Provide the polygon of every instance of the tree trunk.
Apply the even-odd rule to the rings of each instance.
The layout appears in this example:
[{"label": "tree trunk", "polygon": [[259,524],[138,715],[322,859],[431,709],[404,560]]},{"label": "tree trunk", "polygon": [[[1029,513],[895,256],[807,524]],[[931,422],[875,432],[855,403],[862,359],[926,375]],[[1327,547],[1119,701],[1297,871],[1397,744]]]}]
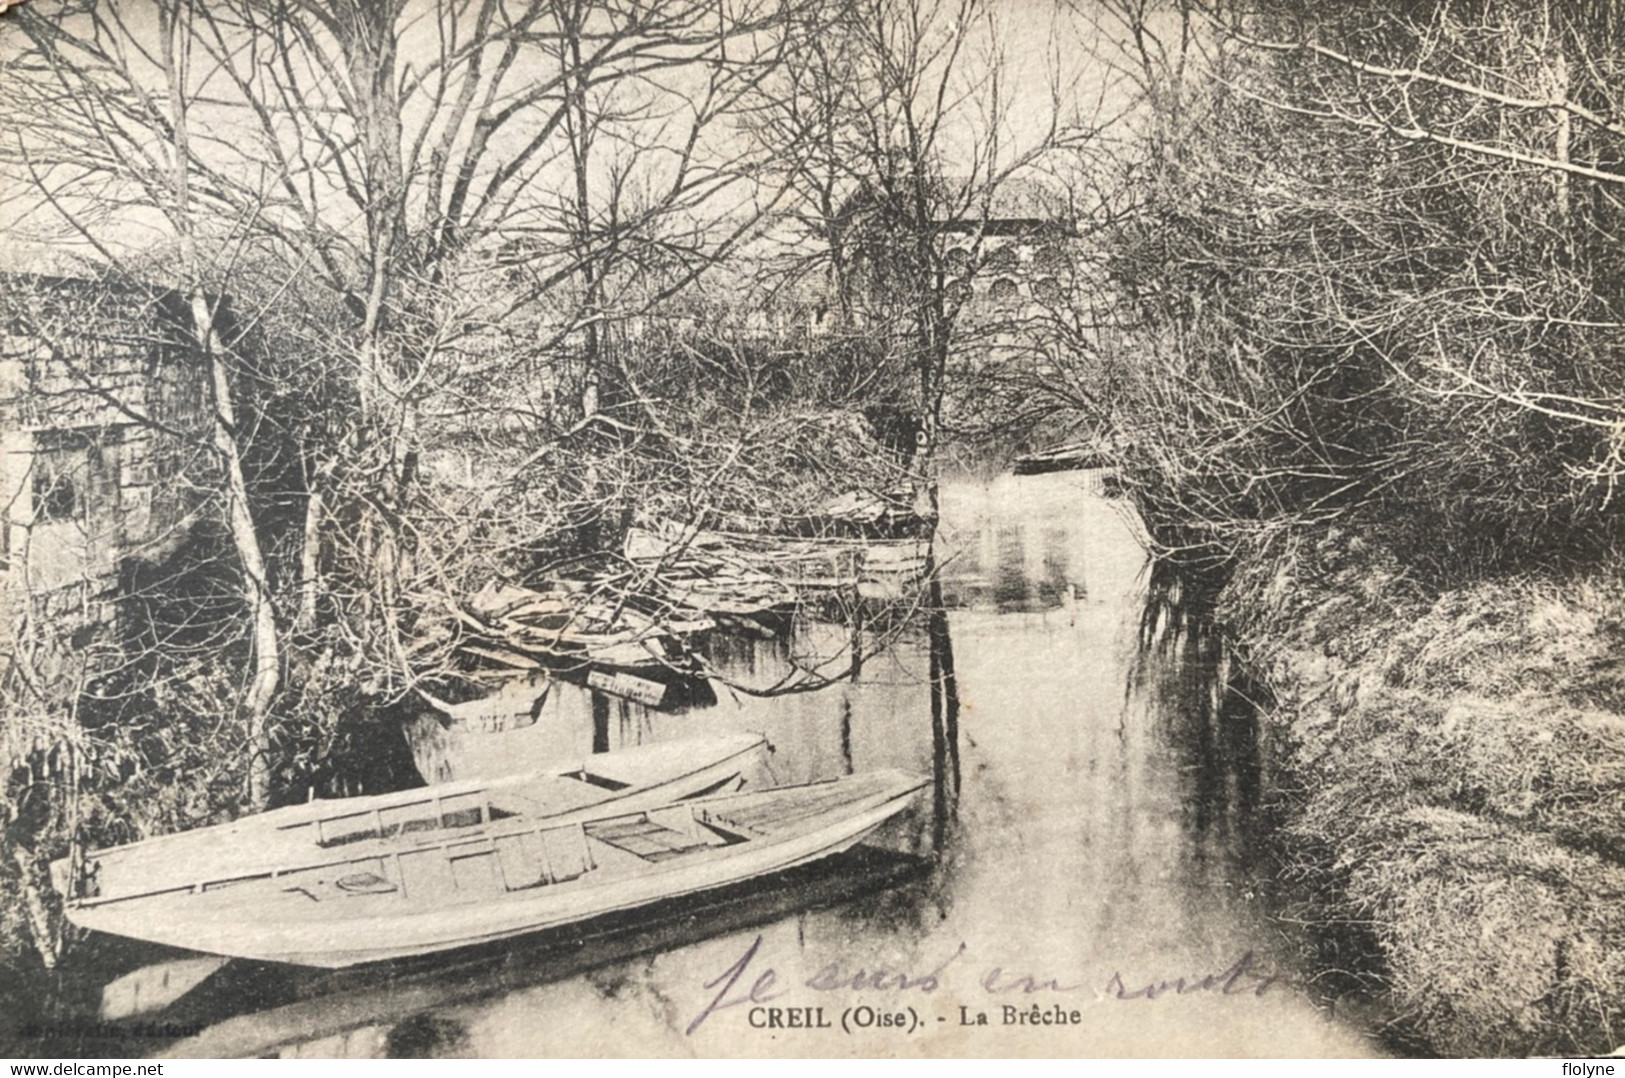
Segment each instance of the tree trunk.
[{"label": "tree trunk", "polygon": [[262,809],[269,800],[269,712],[280,681],[280,645],[268,583],[264,556],[250,511],[240,449],[234,432],[236,428],[232,397],[220,340],[201,290],[195,290],[192,299],[193,318],[201,341],[207,342],[214,399],[214,444],[225,471],[226,514],[233,544],[243,570],[245,598],[249,604],[252,646],[252,675],[244,703],[250,746],[248,793],[251,805]]},{"label": "tree trunk", "polygon": [[294,627],[301,632],[308,632],[316,626],[319,594],[321,519],[325,510],[325,499],[317,484],[320,477],[320,472],[311,479],[305,510],[300,559],[300,600]]},{"label": "tree trunk", "polygon": [[213,398],[213,442],[224,471],[225,516],[243,574],[243,592],[249,608],[251,629],[252,675],[244,701],[250,756],[248,774],[248,800],[253,807],[263,808],[269,798],[269,713],[280,679],[280,645],[267,581],[265,559],[249,507],[224,346],[205,295],[191,214],[189,149],[184,71],[177,65],[176,36],[182,33],[180,7],[164,8],[163,61],[172,113],[173,195],[172,222],[177,232],[196,343],[207,353]]}]

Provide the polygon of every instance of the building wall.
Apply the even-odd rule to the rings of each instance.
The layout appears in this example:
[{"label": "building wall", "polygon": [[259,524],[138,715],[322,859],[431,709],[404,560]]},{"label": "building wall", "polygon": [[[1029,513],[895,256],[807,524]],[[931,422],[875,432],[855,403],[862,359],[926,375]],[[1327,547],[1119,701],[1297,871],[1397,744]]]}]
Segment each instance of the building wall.
[{"label": "building wall", "polygon": [[174,293],[114,288],[97,281],[12,275],[0,278],[0,515],[0,596],[5,604],[0,644],[7,656],[20,653],[32,676],[53,680],[81,670],[116,618],[120,566],[128,558],[160,562],[184,543],[215,468],[208,440],[208,381],[200,356],[189,344],[186,307]]},{"label": "building wall", "polygon": [[952,237],[945,243],[944,258],[951,271],[958,274],[950,288],[957,289],[964,302],[960,316],[971,322],[996,320],[1034,313],[1063,300],[1071,275],[1072,254],[1067,236],[1053,230],[1047,234],[984,237],[981,242],[980,265],[973,265],[973,240],[969,237]]}]

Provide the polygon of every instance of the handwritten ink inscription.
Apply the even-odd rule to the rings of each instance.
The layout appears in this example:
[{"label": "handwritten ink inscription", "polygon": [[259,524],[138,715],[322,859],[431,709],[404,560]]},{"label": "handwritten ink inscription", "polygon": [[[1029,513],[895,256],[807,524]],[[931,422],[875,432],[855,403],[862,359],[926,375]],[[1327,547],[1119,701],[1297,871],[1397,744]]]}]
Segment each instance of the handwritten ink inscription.
[{"label": "handwritten ink inscription", "polygon": [[[735,962],[702,986],[710,998],[685,1029],[690,1036],[716,1014],[742,1009],[749,1028],[764,1030],[880,1029],[912,1034],[928,1027],[915,1006],[897,1002],[896,997],[931,996],[947,986],[950,977],[970,967],[967,943],[925,972],[886,968],[849,968],[836,959],[804,979],[786,976],[761,956],[763,938],[758,935]],[[1094,1002],[1147,1001],[1194,996],[1262,996],[1282,979],[1264,970],[1251,950],[1217,972],[1141,979],[1117,969],[1103,979],[1075,981],[992,966],[973,979],[966,977],[971,993],[992,997],[1091,994]],[[1082,1025],[1085,1011],[1057,1002],[1024,1004],[998,1003],[989,1010],[960,1003],[935,1017],[935,1023],[972,1027],[991,1026],[1057,1027]],[[865,1002],[841,1009],[784,998],[797,989],[819,993],[886,994],[892,998],[882,1003]]]}]

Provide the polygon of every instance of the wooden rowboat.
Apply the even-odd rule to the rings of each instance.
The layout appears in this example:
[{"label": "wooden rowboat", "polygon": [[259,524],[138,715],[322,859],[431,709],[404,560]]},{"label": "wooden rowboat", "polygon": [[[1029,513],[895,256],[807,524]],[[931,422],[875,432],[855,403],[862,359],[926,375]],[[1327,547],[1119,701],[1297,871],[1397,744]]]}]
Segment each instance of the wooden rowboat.
[{"label": "wooden rowboat", "polygon": [[930,780],[891,770],[817,783],[683,801],[631,812],[620,806],[564,820],[499,820],[466,834],[420,834],[388,851],[373,849],[318,867],[211,887],[72,906],[68,918],[85,928],[211,953],[330,968],[421,955],[522,935],[778,872],[847,850],[904,808]]},{"label": "wooden rowboat", "polygon": [[490,781],[471,780],[380,795],[324,800],[272,810],[230,822],[91,852],[75,874],[64,860],[52,865],[53,878],[66,897],[70,921],[77,911],[164,893],[205,893],[245,880],[274,879],[362,858],[387,856],[403,845],[414,848],[423,841],[450,841],[497,825],[556,826],[592,813],[634,811],[740,786],[768,746],[761,734],[741,733],[653,744],[575,760],[522,775]]}]

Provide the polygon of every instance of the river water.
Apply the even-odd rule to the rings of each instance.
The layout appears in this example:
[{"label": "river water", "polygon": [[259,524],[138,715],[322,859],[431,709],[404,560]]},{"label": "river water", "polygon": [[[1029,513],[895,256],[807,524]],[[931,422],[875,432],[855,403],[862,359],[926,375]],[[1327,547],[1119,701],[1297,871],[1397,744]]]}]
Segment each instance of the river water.
[{"label": "river water", "polygon": [[[1133,515],[1085,472],[945,484],[938,549],[946,617],[870,626],[857,642],[863,658],[854,677],[851,632],[806,620],[787,639],[730,639],[713,646],[710,659],[727,677],[715,704],[672,715],[558,685],[534,725],[508,732],[418,739],[420,764],[459,777],[512,768],[528,760],[728,730],[761,730],[775,747],[764,781],[799,782],[889,766],[933,775],[936,791],[854,853],[806,872],[604,925],[587,938],[565,934],[381,972],[296,976],[283,968],[232,963],[162,1014],[199,1032],[168,1047],[175,1054],[566,1056],[619,1055],[1131,1055],[1360,1056],[1380,1050],[1373,1035],[1317,1004],[1263,905],[1252,860],[1259,767],[1253,730],[1215,717],[1211,668],[1179,646],[1141,647],[1145,556]],[[787,678],[832,680],[818,691],[756,696]],[[782,1022],[823,1020],[830,1028],[768,1028],[773,1006]],[[902,1029],[876,1023],[901,1015]]]}]

